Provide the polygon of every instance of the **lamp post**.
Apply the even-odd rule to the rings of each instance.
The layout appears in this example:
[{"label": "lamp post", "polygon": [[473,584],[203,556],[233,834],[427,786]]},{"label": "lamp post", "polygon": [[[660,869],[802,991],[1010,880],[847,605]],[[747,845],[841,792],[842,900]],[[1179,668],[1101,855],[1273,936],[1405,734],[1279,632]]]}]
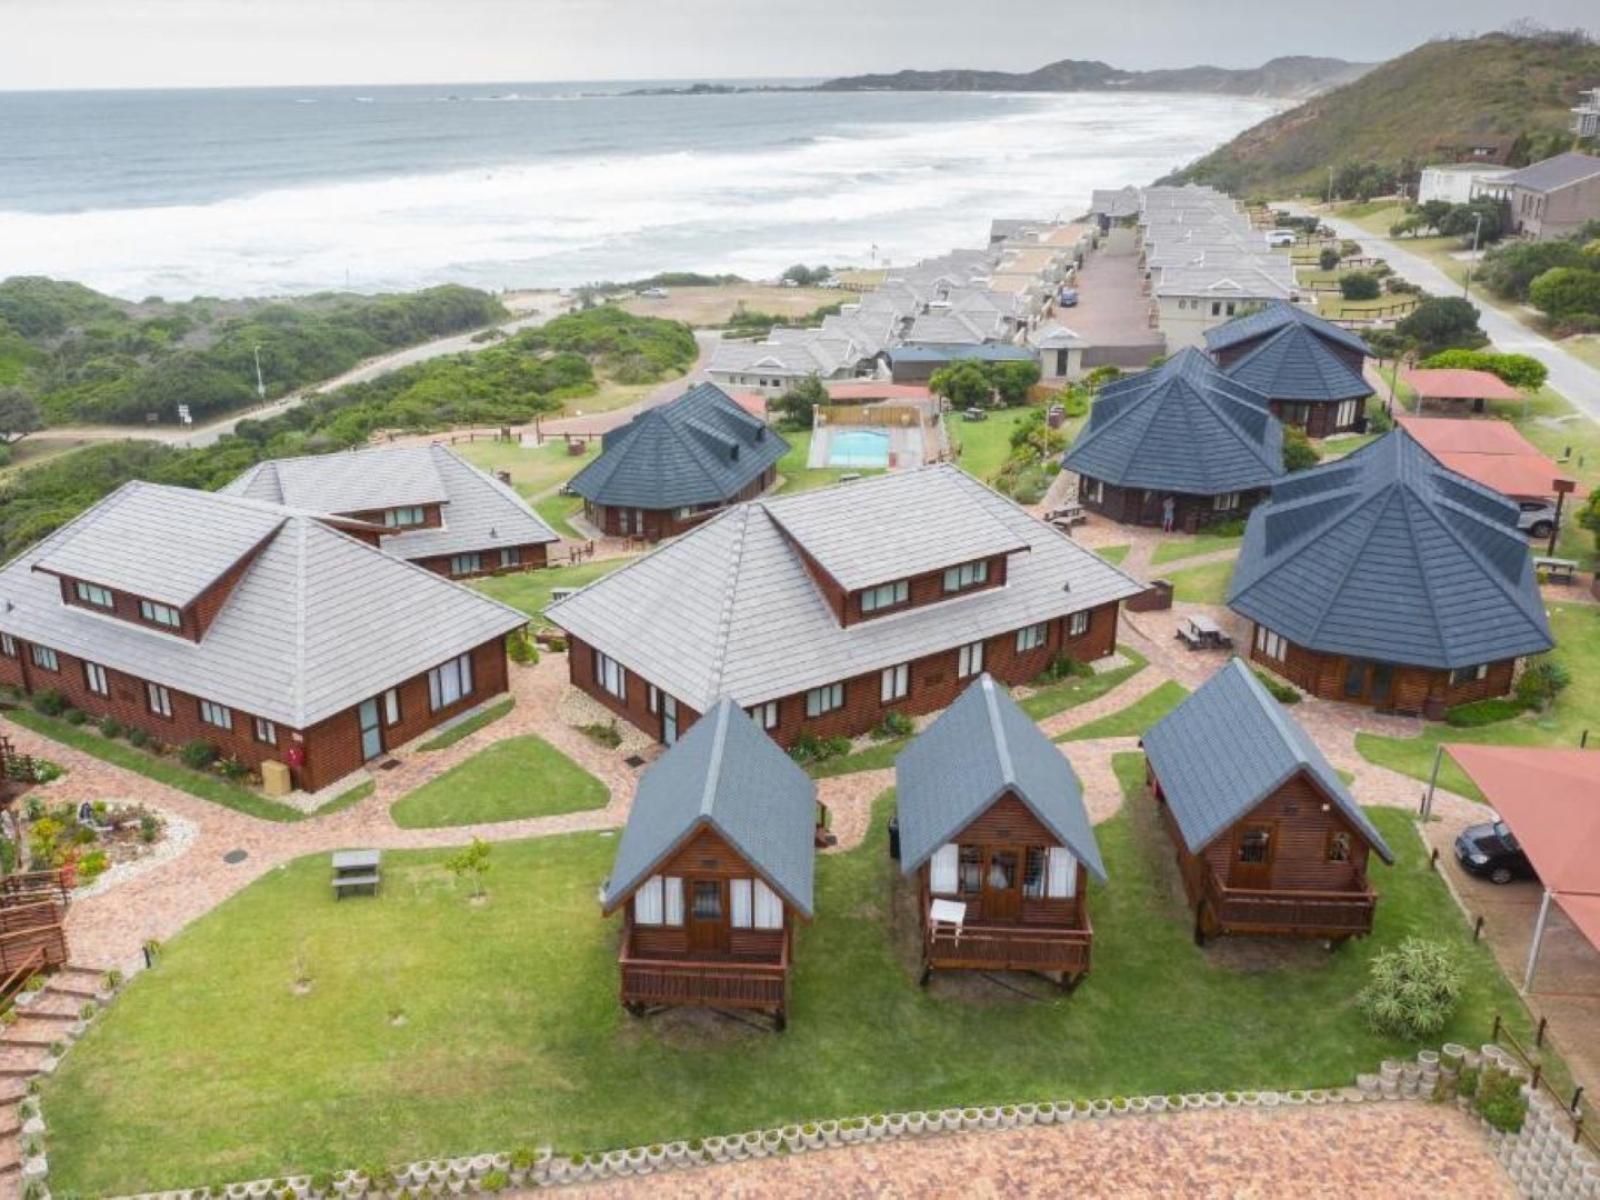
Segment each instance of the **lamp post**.
[{"label": "lamp post", "polygon": [[1475,225],[1471,255],[1468,259],[1463,291],[1463,298],[1468,298],[1469,294],[1473,267],[1478,249],[1483,217],[1483,213],[1479,212],[1475,217]]}]

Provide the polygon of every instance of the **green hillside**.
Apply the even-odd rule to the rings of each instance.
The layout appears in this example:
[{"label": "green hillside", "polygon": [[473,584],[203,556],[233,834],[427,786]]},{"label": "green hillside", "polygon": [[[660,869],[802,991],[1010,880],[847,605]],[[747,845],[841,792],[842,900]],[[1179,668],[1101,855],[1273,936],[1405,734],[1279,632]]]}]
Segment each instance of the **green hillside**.
[{"label": "green hillside", "polygon": [[1576,33],[1546,33],[1528,35],[1492,34],[1474,39],[1432,41],[1367,73],[1359,79],[1260,123],[1178,173],[1173,179],[1209,183],[1239,195],[1318,191],[1327,185],[1327,168],[1353,162],[1369,163],[1404,173],[1428,162],[1453,160],[1481,140],[1515,140],[1512,162],[1516,165],[1569,147],[1570,112],[1580,89],[1600,85],[1600,46]]}]

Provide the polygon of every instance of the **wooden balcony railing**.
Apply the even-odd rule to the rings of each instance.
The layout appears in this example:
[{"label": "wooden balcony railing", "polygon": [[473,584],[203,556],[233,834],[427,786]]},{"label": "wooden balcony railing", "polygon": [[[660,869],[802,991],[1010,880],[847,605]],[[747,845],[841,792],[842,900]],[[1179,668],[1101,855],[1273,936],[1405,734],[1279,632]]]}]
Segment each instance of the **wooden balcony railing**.
[{"label": "wooden balcony railing", "polygon": [[625,944],[619,959],[621,971],[621,997],[624,1005],[658,1006],[665,1005],[757,1009],[780,1014],[785,1006],[790,943],[786,933],[778,961],[682,960],[631,956]]},{"label": "wooden balcony railing", "polygon": [[65,883],[63,870],[57,869],[16,873],[0,878],[0,907],[9,907],[41,900],[52,900],[65,906],[70,899],[70,889]]},{"label": "wooden balcony railing", "polygon": [[1377,897],[1364,878],[1358,876],[1352,889],[1336,891],[1235,889],[1222,884],[1213,873],[1205,873],[1205,896],[1222,931],[1338,937],[1368,934],[1372,928]]},{"label": "wooden balcony railing", "polygon": [[1037,925],[986,925],[964,926],[958,932],[947,927],[928,927],[925,944],[928,965],[935,968],[946,968],[1059,972],[1075,976],[1089,970],[1093,933],[1092,926],[1086,914],[1080,927],[1066,928]]}]

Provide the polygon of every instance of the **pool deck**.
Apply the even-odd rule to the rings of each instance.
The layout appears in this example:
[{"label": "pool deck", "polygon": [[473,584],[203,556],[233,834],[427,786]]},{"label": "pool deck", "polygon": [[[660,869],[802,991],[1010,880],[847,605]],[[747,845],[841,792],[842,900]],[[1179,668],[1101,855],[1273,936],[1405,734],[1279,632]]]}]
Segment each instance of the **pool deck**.
[{"label": "pool deck", "polygon": [[[810,469],[833,468],[883,469],[902,470],[922,466],[924,459],[924,431],[918,427],[843,425],[819,425],[814,430],[809,449],[807,465]],[[888,438],[889,461],[860,462],[848,461],[832,461],[835,436],[861,433],[875,434]]]}]

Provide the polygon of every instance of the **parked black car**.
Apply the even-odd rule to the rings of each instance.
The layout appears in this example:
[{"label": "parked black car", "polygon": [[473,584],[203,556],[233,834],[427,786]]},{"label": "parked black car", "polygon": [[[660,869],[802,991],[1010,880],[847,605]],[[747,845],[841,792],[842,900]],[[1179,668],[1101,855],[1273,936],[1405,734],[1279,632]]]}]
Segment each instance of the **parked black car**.
[{"label": "parked black car", "polygon": [[1487,879],[1496,884],[1504,884],[1516,879],[1536,879],[1536,875],[1527,857],[1507,825],[1498,819],[1493,822],[1469,826],[1458,835],[1455,846],[1457,860],[1466,872]]}]

